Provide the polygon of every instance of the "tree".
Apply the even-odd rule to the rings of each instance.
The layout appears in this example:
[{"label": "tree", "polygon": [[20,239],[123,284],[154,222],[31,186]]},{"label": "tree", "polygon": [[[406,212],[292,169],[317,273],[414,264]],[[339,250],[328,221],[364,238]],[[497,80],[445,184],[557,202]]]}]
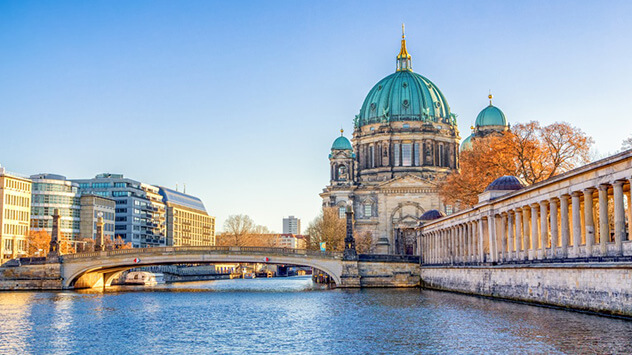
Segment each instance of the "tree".
[{"label": "tree", "polygon": [[370,254],[373,250],[373,237],[371,232],[367,231],[359,234],[359,232],[354,233],[355,243],[356,241],[356,247],[357,253],[362,254]]},{"label": "tree", "polygon": [[472,149],[461,152],[460,161],[460,171],[452,172],[439,186],[440,193],[446,203],[464,207],[472,206],[478,202],[478,196],[495,179],[504,175],[513,175],[523,179],[527,184],[533,184],[547,179],[575,168],[589,161],[589,153],[593,140],[578,128],[572,126],[567,123],[556,123],[543,127],[536,121],[514,125],[510,131],[480,138],[475,138],[472,142]]},{"label": "tree", "polygon": [[307,229],[307,233],[310,237],[310,242],[307,249],[317,250],[320,249],[320,243],[325,242],[327,251],[344,251],[344,239],[346,232],[346,220],[339,217],[337,208],[331,207],[327,207],[322,210],[320,215],[313,220],[309,225]]},{"label": "tree", "polygon": [[230,215],[224,223],[224,232],[221,237],[223,245],[238,246],[244,246],[248,245],[248,240],[255,227],[255,223],[248,215]]},{"label": "tree", "polygon": [[51,238],[50,234],[43,230],[39,231],[35,231],[31,230],[27,237],[27,255],[32,257],[37,256],[43,257],[47,256],[49,250]]},{"label": "tree", "polygon": [[622,142],[621,149],[623,151],[627,150],[632,149],[632,136],[631,136],[627,138]]}]

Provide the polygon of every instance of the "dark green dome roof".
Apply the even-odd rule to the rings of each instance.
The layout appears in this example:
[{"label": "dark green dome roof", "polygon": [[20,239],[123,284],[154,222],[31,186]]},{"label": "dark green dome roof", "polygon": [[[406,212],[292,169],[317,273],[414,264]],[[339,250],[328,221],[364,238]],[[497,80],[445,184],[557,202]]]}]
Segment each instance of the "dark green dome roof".
[{"label": "dark green dome roof", "polygon": [[498,108],[490,104],[478,114],[475,124],[477,127],[492,126],[507,126],[507,121],[503,112]]},{"label": "dark green dome roof", "polygon": [[469,150],[472,148],[472,135],[470,135],[466,138],[465,138],[461,144],[460,149],[460,151]]},{"label": "dark green dome roof", "polygon": [[331,149],[334,150],[353,150],[352,146],[350,142],[346,137],[342,136],[336,138],[332,145]]},{"label": "dark green dome roof", "polygon": [[373,123],[403,121],[417,121],[440,122],[455,124],[455,116],[451,114],[447,101],[437,86],[428,79],[410,70],[400,70],[379,81],[370,91],[366,97],[359,114],[356,118],[355,126],[359,127]]}]

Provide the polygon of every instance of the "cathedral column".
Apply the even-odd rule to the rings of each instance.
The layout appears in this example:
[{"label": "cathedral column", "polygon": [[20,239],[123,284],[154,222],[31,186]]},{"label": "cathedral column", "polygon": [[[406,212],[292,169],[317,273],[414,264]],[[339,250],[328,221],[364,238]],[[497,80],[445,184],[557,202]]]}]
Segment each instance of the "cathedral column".
[{"label": "cathedral column", "polygon": [[558,201],[556,198],[552,198],[549,202],[550,214],[550,222],[551,244],[551,257],[556,259],[556,252],[558,245],[559,234],[558,223]]},{"label": "cathedral column", "polygon": [[565,259],[568,255],[568,248],[570,236],[569,217],[569,209],[568,196],[563,194],[560,198],[560,214],[561,236],[561,257]]},{"label": "cathedral column", "polygon": [[538,259],[546,258],[546,251],[548,244],[548,210],[547,201],[540,201],[539,206],[540,204],[540,249],[542,252],[542,254],[538,256]]},{"label": "cathedral column", "polygon": [[622,255],[623,240],[625,237],[626,232],[625,227],[625,217],[623,189],[623,181],[616,181],[613,183],[614,197],[614,224],[615,232],[615,251],[617,256]]},{"label": "cathedral column", "polygon": [[610,240],[609,218],[608,215],[608,185],[603,184],[599,186],[599,227],[599,236],[600,252],[601,256],[607,256],[607,244]]},{"label": "cathedral column", "polygon": [[522,209],[518,208],[514,210],[515,222],[515,256],[514,260],[520,260],[520,252],[524,250],[522,246]]},{"label": "cathedral column", "polygon": [[584,219],[586,239],[585,248],[587,257],[591,257],[593,253],[592,250],[595,238],[594,222],[593,213],[593,196],[594,188],[588,188],[583,190],[584,196]]},{"label": "cathedral column", "polygon": [[471,262],[475,262],[476,258],[475,245],[475,225],[473,221],[469,221],[469,232],[471,237],[470,240],[470,254],[469,261]]}]

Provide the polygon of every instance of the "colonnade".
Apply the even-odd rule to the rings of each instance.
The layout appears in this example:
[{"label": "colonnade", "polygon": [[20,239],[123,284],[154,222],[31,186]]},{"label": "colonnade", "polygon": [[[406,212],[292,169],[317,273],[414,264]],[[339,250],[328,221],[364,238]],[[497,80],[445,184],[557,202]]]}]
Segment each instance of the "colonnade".
[{"label": "colonnade", "polygon": [[632,197],[631,193],[632,178],[600,183],[594,186],[582,186],[576,190],[569,188],[559,194],[543,191],[542,199],[532,196],[521,199],[519,194],[513,198],[498,202],[491,201],[475,208],[436,221],[431,221],[419,227],[418,234],[422,248],[422,256],[424,264],[459,264],[493,262],[498,263],[550,259],[611,257],[632,255],[632,244],[626,242],[632,234]]}]

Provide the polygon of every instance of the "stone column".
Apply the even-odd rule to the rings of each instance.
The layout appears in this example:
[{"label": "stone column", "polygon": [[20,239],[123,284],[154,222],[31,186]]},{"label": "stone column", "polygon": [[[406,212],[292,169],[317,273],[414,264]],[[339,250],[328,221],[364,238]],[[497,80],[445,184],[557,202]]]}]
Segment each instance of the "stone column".
[{"label": "stone column", "polygon": [[103,217],[99,216],[97,219],[96,230],[96,234],[94,250],[97,251],[101,251],[105,250],[104,233],[103,228],[104,230],[104,221]]},{"label": "stone column", "polygon": [[556,252],[558,245],[559,234],[558,223],[558,200],[554,198],[549,201],[550,228],[551,236],[551,257],[556,259]]},{"label": "stone column", "polygon": [[530,205],[531,209],[531,250],[533,255],[531,259],[537,259],[537,251],[539,244],[538,233],[539,235],[538,226],[538,204],[535,203]]},{"label": "stone column", "polygon": [[627,194],[628,200],[628,240],[632,239],[632,178],[628,179],[630,188],[628,195]]},{"label": "stone column", "polygon": [[623,245],[622,243],[626,233],[625,228],[625,217],[623,189],[623,181],[615,181],[613,185],[614,195],[614,224],[615,232],[615,251],[617,256],[621,256],[623,251],[622,247]]},{"label": "stone column", "polygon": [[500,261],[503,262],[507,260],[507,244],[508,239],[507,222],[508,218],[507,214],[502,214],[501,217],[500,242]]},{"label": "stone column", "polygon": [[528,258],[530,246],[530,229],[529,222],[530,210],[528,206],[524,206],[526,207],[523,207],[523,249],[524,253],[523,254],[523,260],[527,260]]},{"label": "stone column", "polygon": [[484,225],[483,220],[482,218],[478,220],[478,240],[479,258],[479,262],[481,263],[485,262],[484,243]]},{"label": "stone column", "polygon": [[564,195],[560,197],[560,216],[561,238],[561,257],[565,259],[568,255],[568,247],[570,236],[569,218],[568,197]]},{"label": "stone column", "polygon": [[580,192],[574,192],[571,194],[572,210],[572,232],[573,250],[575,257],[580,257],[580,253],[579,246],[581,243],[581,226],[580,203]]},{"label": "stone column", "polygon": [[471,263],[476,261],[475,242],[475,226],[474,222],[469,222],[470,243],[470,259]]},{"label": "stone column", "polygon": [[508,251],[506,260],[514,260],[515,235],[514,222],[515,215],[510,211],[507,213],[508,219],[508,240],[507,249]]},{"label": "stone column", "polygon": [[583,191],[584,195],[584,220],[586,239],[585,247],[586,251],[586,256],[591,258],[592,254],[592,250],[595,238],[595,233],[593,213],[593,196],[594,188],[588,188]]},{"label": "stone column", "polygon": [[598,186],[599,190],[599,236],[600,252],[601,256],[607,256],[607,244],[610,240],[609,218],[608,213],[608,185],[603,184]]},{"label": "stone column", "polygon": [[495,215],[490,215],[488,219],[488,226],[490,257],[490,262],[497,262],[498,260],[496,233],[497,223]]},{"label": "stone column", "polygon": [[520,258],[519,254],[523,250],[522,246],[522,210],[523,209],[519,208],[515,210],[515,260],[519,260]]},{"label": "stone column", "polygon": [[540,201],[540,248],[542,252],[541,258],[547,258],[546,251],[548,244],[549,237],[548,236],[548,210],[547,201]]}]

